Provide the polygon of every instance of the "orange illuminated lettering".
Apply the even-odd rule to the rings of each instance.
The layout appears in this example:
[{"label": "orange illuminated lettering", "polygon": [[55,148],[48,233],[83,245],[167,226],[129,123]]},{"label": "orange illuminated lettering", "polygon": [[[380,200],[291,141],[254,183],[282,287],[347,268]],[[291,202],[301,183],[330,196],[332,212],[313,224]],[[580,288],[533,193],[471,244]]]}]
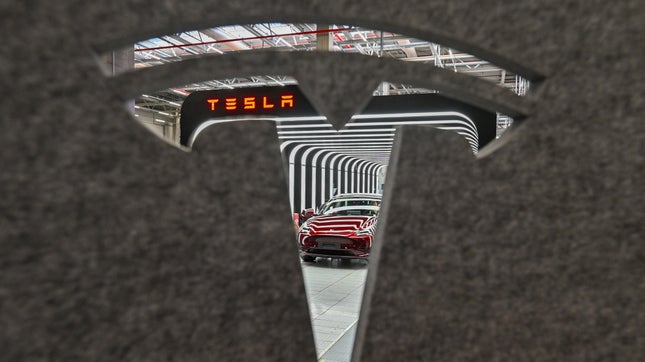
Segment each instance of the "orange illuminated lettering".
[{"label": "orange illuminated lettering", "polygon": [[256,97],[244,97],[244,109],[248,110],[252,110],[256,109],[256,100],[255,102]]},{"label": "orange illuminated lettering", "polygon": [[267,97],[266,96],[261,98],[263,98],[263,106],[262,104],[263,109],[269,109],[274,108],[275,105],[273,104],[268,103]]},{"label": "orange illuminated lettering", "polygon": [[237,99],[235,98],[226,98],[225,101],[226,107],[225,105],[226,110],[236,110],[237,108]]},{"label": "orange illuminated lettering", "polygon": [[286,94],[281,96],[281,100],[280,107],[283,108],[293,108],[294,106],[294,96],[290,94]]},{"label": "orange illuminated lettering", "polygon": [[207,99],[207,101],[210,105],[210,109],[211,111],[215,111],[216,107],[216,105],[219,101],[219,99],[215,98],[210,98],[212,99]]}]

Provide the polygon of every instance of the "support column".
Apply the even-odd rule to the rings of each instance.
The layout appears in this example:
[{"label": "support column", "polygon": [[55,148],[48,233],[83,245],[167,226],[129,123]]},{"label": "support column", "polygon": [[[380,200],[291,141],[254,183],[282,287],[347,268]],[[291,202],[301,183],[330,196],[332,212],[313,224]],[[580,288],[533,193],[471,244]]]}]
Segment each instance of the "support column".
[{"label": "support column", "polygon": [[[134,68],[135,61],[134,60],[134,46],[117,50],[104,56],[104,60],[107,66],[107,72],[113,76],[117,74],[123,73]],[[134,115],[134,100],[126,102],[126,108]]]},{"label": "support column", "polygon": [[[316,51],[331,51],[332,40],[329,32],[324,32],[322,33],[316,33]],[[331,29],[331,25],[324,25],[318,24],[318,30],[327,30]]]}]

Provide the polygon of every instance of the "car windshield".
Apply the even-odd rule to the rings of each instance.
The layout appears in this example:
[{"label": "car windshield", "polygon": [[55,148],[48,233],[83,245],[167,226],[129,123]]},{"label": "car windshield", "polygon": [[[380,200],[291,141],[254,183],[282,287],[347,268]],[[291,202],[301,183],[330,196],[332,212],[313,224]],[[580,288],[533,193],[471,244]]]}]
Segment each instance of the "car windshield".
[{"label": "car windshield", "polygon": [[340,200],[333,200],[326,203],[320,208],[319,213],[323,215],[345,215],[368,216],[376,216],[378,213],[380,204],[380,200],[376,199],[342,199]]}]

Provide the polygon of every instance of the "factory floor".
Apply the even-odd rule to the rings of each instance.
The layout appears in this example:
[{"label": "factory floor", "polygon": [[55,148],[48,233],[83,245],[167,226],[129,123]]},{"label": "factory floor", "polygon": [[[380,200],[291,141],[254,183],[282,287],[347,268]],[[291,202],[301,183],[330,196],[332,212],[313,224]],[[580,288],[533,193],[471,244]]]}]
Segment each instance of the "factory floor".
[{"label": "factory floor", "polygon": [[327,362],[350,362],[351,355],[367,272],[367,262],[363,260],[344,260],[321,258],[317,258],[315,262],[302,262],[302,267],[306,291],[313,328],[314,337],[318,359]]}]

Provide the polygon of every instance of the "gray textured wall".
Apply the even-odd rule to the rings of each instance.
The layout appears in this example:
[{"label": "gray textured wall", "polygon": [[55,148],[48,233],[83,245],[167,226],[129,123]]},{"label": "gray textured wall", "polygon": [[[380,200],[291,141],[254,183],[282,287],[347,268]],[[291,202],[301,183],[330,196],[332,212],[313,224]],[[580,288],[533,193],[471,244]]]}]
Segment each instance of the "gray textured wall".
[{"label": "gray textured wall", "polygon": [[[109,82],[99,68],[94,51],[115,48],[153,35],[222,24],[285,21],[353,24],[400,32],[474,53],[540,82],[524,101],[500,94],[474,96],[470,89],[451,90],[453,97],[490,106],[514,107],[528,117],[496,151],[480,159],[467,159],[463,142],[431,130],[404,129],[398,136],[379,233],[382,247],[372,259],[354,358],[366,361],[417,360],[495,360],[644,361],[645,332],[643,222],[644,141],[642,73],[645,5],[642,1],[437,1],[325,0],[296,5],[291,1],[179,1],[125,0],[101,2],[0,1],[0,28],[5,39],[0,51],[1,120],[0,185],[0,353],[6,361],[313,360],[315,356],[296,253],[292,248],[286,185],[279,173],[279,154],[270,124],[213,128],[191,154],[157,140],[133,121],[122,105],[123,95],[155,85],[128,84],[129,75]],[[186,65],[178,72],[167,67],[150,73],[153,80],[164,76],[175,84],[188,83],[187,77],[207,77],[205,68],[190,76]],[[367,85],[370,77],[396,78],[389,66],[370,63],[351,76]],[[309,81],[325,80],[324,69],[349,60],[323,57],[311,66]],[[240,226],[250,204],[262,215],[257,224]],[[441,73],[435,78],[418,81],[446,86],[451,77]],[[338,100],[347,93],[341,81],[333,89]],[[257,233],[267,242],[247,251]],[[238,65],[233,61],[224,65],[226,73]]]}]

